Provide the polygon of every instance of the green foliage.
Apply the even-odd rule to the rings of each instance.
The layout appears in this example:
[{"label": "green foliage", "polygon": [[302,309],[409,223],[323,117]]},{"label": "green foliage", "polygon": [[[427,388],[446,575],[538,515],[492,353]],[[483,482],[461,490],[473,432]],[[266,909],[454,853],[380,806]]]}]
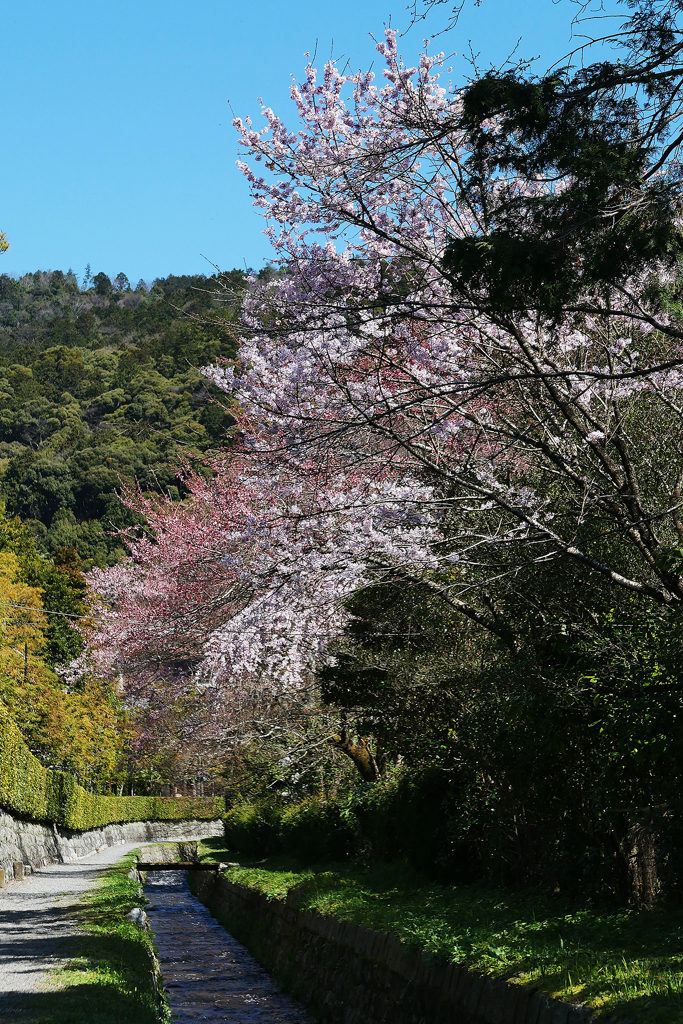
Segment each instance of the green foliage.
[{"label": "green foliage", "polygon": [[[237,804],[224,817],[225,842],[232,849],[251,854],[271,854],[283,852],[307,863],[325,860],[343,860],[350,856],[361,856],[373,860],[407,859],[418,868],[440,873],[448,840],[448,783],[437,774],[421,776],[401,768],[390,771],[377,783],[359,785],[344,796],[330,801],[315,795],[293,803],[258,802]],[[471,881],[472,866],[461,856],[458,868],[459,881]]]},{"label": "green foliage", "polygon": [[305,862],[343,858],[349,855],[356,845],[356,824],[352,813],[345,812],[337,802],[323,800],[319,797],[310,797],[297,803],[281,804],[273,802],[241,803],[230,809],[223,820],[227,846],[254,855],[270,854],[285,851]]},{"label": "green foliage", "polygon": [[258,854],[278,852],[281,848],[280,829],[281,809],[273,803],[254,804],[242,803],[231,808],[223,819],[226,839],[230,847],[249,853]]},{"label": "green foliage", "polygon": [[[589,64],[590,47],[580,49],[581,60],[556,66],[541,79],[530,73],[528,62],[479,75],[463,92],[460,119],[470,150],[460,195],[477,214],[483,233],[477,238],[453,238],[448,246],[443,264],[456,290],[471,297],[474,291],[498,314],[535,308],[556,316],[578,301],[585,305],[591,288],[600,296],[609,284],[623,284],[657,262],[675,267],[683,251],[678,211],[679,190],[674,123],[681,113],[677,98],[681,80],[678,5],[631,1],[630,17],[610,39],[622,52],[617,62],[602,59]],[[488,203],[484,192],[492,178],[500,179],[495,204]],[[563,182],[562,189],[519,188],[520,183]]]},{"label": "green foliage", "polygon": [[15,725],[4,708],[0,707],[0,806],[23,817],[38,820],[58,820],[63,802],[63,788],[67,777],[61,773],[48,772],[30,752],[19,730]]},{"label": "green foliage", "polygon": [[[604,1015],[650,1024],[680,1021],[683,1010],[682,958],[683,915],[679,909],[666,912],[625,910],[549,896],[537,889],[509,891],[472,884],[465,886],[442,886],[404,863],[324,863],[306,868],[291,857],[278,856],[254,867],[231,867],[227,879],[284,901],[290,893],[299,911],[330,915],[385,932],[395,932],[408,947],[419,947],[432,955],[436,963],[457,962],[481,973],[524,983],[563,1000],[586,1003]],[[200,859],[235,861],[235,850],[222,847],[219,839],[209,839],[200,844]]]},{"label": "green foliage", "polygon": [[149,820],[176,820],[213,819],[219,817],[224,810],[221,798],[192,799],[188,798],[178,799],[147,796],[121,797],[93,794],[88,792],[69,775],[44,768],[28,749],[19,731],[4,708],[0,705],[0,807],[22,818],[57,824],[67,828],[82,830],[117,822]]},{"label": "green foliage", "polygon": [[46,637],[47,645],[43,655],[47,663],[53,666],[67,663],[80,654],[82,649],[82,640],[79,633],[73,628],[73,617],[87,614],[85,599],[87,587],[81,568],[80,561],[73,547],[66,545],[58,547],[53,558],[45,558],[38,549],[32,530],[17,518],[7,515],[4,505],[0,502],[0,551],[8,551],[17,556],[21,567],[21,580],[30,586],[40,588],[43,594],[43,606],[46,611],[56,613],[47,615]]},{"label": "green foliage", "polygon": [[232,324],[245,278],[238,270],[221,277],[171,277],[132,291],[123,273],[112,284],[104,274],[97,274],[90,289],[81,292],[73,276],[59,272],[29,274],[18,280],[0,275],[0,490],[10,511],[30,524],[41,552],[52,555],[64,547],[75,549],[86,566],[113,564],[125,551],[114,530],[138,523],[117,498],[122,485],[137,483],[145,490],[182,493],[176,470],[181,463],[203,454],[228,432],[235,421],[198,370],[203,365],[236,353]]},{"label": "green foliage", "polygon": [[457,618],[430,595],[396,585],[366,589],[348,604],[354,620],[319,676],[324,700],[341,709],[358,735],[373,735],[377,762],[387,766],[382,783],[339,798],[351,802],[368,856],[401,856],[447,880],[483,879],[496,884],[542,884],[553,890],[609,898],[645,906],[661,898],[679,898],[683,883],[681,778],[683,774],[683,749],[677,724],[682,714],[680,611],[648,607],[632,596],[623,596],[617,606],[594,578],[589,586],[567,565],[557,560],[544,572],[536,569],[533,587],[524,587],[521,569],[509,591],[497,594],[496,606],[516,630],[516,651]]},{"label": "green foliage", "polygon": [[282,813],[279,832],[283,848],[303,862],[313,862],[332,859],[342,859],[348,856],[356,844],[355,819],[337,803],[312,797],[297,804],[286,806]]}]

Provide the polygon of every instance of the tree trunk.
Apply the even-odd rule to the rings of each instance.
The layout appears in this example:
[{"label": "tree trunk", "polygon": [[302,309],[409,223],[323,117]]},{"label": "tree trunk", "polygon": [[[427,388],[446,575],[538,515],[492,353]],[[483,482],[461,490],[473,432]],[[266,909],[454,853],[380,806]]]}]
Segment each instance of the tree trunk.
[{"label": "tree trunk", "polygon": [[370,740],[366,737],[362,737],[355,741],[351,739],[347,729],[342,729],[339,737],[331,737],[330,742],[333,747],[343,752],[352,760],[362,777],[366,781],[374,781],[380,777],[378,767],[370,747]]}]

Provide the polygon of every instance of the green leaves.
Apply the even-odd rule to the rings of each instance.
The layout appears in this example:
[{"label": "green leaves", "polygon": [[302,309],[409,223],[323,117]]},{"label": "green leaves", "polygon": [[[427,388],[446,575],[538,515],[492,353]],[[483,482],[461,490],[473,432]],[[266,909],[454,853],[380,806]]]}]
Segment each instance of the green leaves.
[{"label": "green leaves", "polygon": [[[116,495],[122,486],[137,483],[145,490],[180,493],[176,467],[224,439],[234,422],[229,410],[214,400],[211,387],[199,373],[200,366],[235,353],[235,340],[226,323],[234,314],[215,301],[219,280],[195,276],[157,281],[151,291],[131,291],[122,276],[115,290],[98,274],[94,289],[80,294],[66,274],[28,275],[19,282],[0,276],[0,467],[0,490],[11,512],[33,523],[34,533],[44,553],[53,554],[59,547],[74,547],[86,566],[113,564],[125,551],[119,539],[111,534],[116,527],[135,524],[135,518],[123,516]],[[237,271],[228,276],[231,289],[243,287],[244,275]]]},{"label": "green leaves", "polygon": [[[474,211],[482,238],[453,238],[445,251],[444,267],[460,295],[475,294],[482,305],[500,314],[533,309],[557,317],[565,308],[603,298],[607,291],[657,263],[674,267],[683,251],[679,214],[678,154],[681,112],[678,96],[683,72],[680,56],[679,8],[634,2],[634,14],[612,41],[623,50],[617,63],[601,60],[591,64],[568,65],[541,78],[530,76],[526,62],[502,75],[496,70],[483,75],[463,90],[459,126],[464,132],[469,154],[459,196]],[[486,193],[491,179],[496,181],[495,201]]]}]

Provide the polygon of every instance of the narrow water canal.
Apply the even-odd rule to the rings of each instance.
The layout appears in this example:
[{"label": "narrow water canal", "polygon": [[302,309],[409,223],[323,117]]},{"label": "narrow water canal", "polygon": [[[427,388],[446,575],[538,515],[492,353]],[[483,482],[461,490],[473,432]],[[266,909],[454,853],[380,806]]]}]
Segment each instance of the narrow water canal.
[{"label": "narrow water canal", "polygon": [[148,915],[159,953],[161,970],[175,1024],[187,1024],[204,1021],[246,1024],[312,1024],[311,1019],[300,1005],[279,991],[272,979],[228,932],[214,920],[207,909],[190,892],[185,873],[173,871],[148,872],[144,890],[149,900]]}]

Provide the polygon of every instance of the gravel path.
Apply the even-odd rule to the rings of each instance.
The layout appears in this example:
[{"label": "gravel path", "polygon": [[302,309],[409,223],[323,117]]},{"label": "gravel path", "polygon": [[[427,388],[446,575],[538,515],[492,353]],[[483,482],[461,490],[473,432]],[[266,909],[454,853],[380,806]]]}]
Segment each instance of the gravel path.
[{"label": "gravel path", "polygon": [[150,901],[148,915],[159,954],[161,970],[174,1024],[190,1024],[207,1021],[223,1024],[311,1024],[311,1019],[300,1005],[279,990],[269,975],[261,968],[244,947],[213,919],[210,913],[190,891],[184,872],[167,871],[147,873],[145,893]]},{"label": "gravel path", "polygon": [[[302,1007],[280,992],[270,977],[238,942],[213,919],[208,911],[190,892],[183,872],[160,872],[147,874],[146,892],[152,903],[148,913],[160,955],[162,973],[171,1005],[173,1021],[182,1024],[199,1021],[271,1024],[312,1024]],[[31,1019],[39,1006],[55,998],[47,977],[49,971],[86,952],[87,937],[76,924],[81,894],[93,887],[100,873],[131,850],[141,847],[140,842],[112,847],[72,863],[49,866],[0,891],[0,1024]]]},{"label": "gravel path", "polygon": [[76,912],[81,894],[92,886],[103,869],[140,844],[132,843],[112,847],[69,864],[51,865],[31,874],[25,881],[15,883],[0,891],[0,1012],[15,1003],[19,994],[38,992],[46,974],[64,960],[74,957],[74,941],[78,940],[78,929],[75,923]]}]

